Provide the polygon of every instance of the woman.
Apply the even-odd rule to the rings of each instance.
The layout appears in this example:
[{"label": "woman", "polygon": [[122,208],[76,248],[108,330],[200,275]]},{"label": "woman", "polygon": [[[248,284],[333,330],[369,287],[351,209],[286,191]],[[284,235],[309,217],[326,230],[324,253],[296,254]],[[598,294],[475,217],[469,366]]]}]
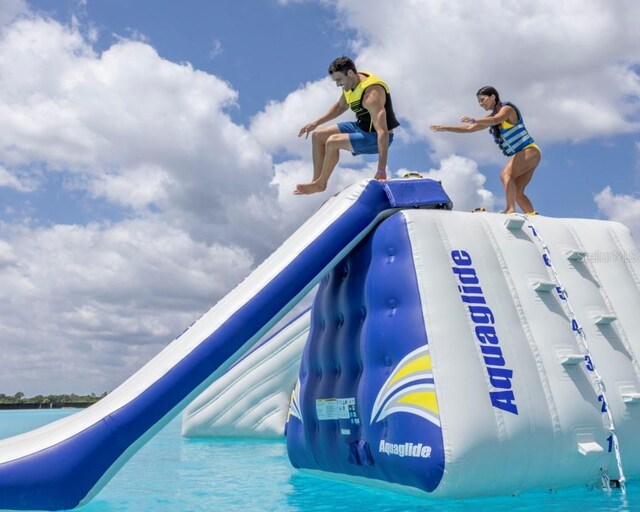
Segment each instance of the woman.
[{"label": "woman", "polygon": [[529,198],[525,195],[524,191],[541,159],[541,151],[525,127],[519,110],[514,104],[507,102],[502,103],[498,92],[495,88],[488,86],[480,89],[476,95],[480,106],[492,114],[477,120],[467,116],[460,117],[460,121],[469,124],[458,126],[452,126],[430,125],[432,131],[448,131],[456,133],[467,133],[474,132],[489,128],[494,140],[505,155],[510,157],[502,171],[501,178],[505,193],[506,201],[506,208],[503,213],[515,213],[516,202],[525,214],[536,214]]}]

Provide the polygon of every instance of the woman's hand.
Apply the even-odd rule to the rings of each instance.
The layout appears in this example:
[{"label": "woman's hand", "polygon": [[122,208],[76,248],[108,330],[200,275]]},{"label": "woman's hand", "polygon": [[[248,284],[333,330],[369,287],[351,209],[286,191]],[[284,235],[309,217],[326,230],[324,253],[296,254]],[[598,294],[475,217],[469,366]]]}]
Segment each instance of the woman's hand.
[{"label": "woman's hand", "polygon": [[447,129],[445,126],[439,125],[430,125],[430,128],[432,131],[441,132],[447,131]]},{"label": "woman's hand", "polygon": [[474,118],[467,116],[462,116],[460,119],[461,122],[466,123],[472,124],[476,124],[477,120]]}]

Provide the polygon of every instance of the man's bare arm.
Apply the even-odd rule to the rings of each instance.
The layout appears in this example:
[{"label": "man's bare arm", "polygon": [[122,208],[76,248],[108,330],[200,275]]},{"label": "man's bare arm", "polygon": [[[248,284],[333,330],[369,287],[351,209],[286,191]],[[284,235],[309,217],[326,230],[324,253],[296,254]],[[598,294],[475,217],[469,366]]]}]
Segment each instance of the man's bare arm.
[{"label": "man's bare arm", "polygon": [[389,133],[385,108],[386,100],[386,93],[383,87],[379,85],[372,85],[366,89],[363,98],[363,107],[369,111],[373,126],[377,132],[378,152],[378,171],[376,175],[386,173],[386,169],[388,157],[389,139]]},{"label": "man's bare arm", "polygon": [[322,116],[313,122],[306,125],[300,129],[298,136],[299,138],[304,134],[306,139],[310,133],[320,125],[338,117],[348,110],[348,105],[343,95],[341,95],[340,99]]}]

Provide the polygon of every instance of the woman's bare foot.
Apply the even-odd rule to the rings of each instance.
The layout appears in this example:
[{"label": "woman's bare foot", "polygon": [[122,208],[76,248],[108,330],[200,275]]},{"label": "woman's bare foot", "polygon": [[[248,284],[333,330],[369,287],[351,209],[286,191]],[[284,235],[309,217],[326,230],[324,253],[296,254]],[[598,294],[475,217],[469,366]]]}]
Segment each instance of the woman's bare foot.
[{"label": "woman's bare foot", "polygon": [[318,181],[315,181],[310,183],[304,184],[298,184],[294,193],[296,195],[306,195],[324,191],[326,188],[326,184],[322,183]]},{"label": "woman's bare foot", "polygon": [[511,214],[516,213],[516,210],[514,209],[510,209],[512,210],[505,210],[500,213],[504,214]]}]

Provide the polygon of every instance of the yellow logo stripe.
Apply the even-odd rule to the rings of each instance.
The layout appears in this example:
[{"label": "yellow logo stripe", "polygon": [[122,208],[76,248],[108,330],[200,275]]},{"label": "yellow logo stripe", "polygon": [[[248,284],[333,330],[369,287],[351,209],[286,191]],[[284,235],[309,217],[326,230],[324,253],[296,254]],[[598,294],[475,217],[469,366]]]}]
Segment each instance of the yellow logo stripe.
[{"label": "yellow logo stripe", "polygon": [[399,370],[389,382],[389,384],[393,384],[407,375],[418,372],[431,370],[432,367],[431,362],[431,357],[429,353],[425,355],[421,356],[406,364],[403,368]]},{"label": "yellow logo stripe", "polygon": [[409,404],[432,412],[438,415],[439,411],[435,392],[422,391],[422,392],[419,391],[414,393],[408,394],[398,399],[397,403]]}]

